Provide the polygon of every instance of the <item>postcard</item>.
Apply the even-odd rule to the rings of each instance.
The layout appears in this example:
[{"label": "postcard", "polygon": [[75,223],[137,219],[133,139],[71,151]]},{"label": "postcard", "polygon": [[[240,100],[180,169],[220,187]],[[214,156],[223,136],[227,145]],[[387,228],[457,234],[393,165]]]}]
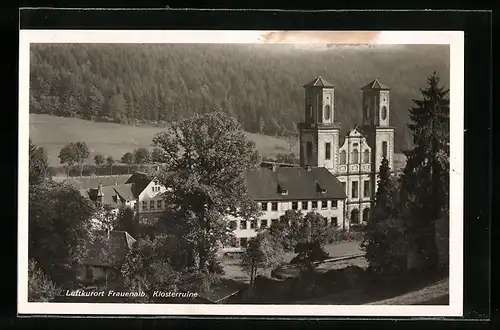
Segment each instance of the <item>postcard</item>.
[{"label": "postcard", "polygon": [[456,31],[343,31],[115,30],[20,30],[19,99],[18,314],[101,315],[360,316],[461,316],[463,303],[463,192],[464,34]]}]

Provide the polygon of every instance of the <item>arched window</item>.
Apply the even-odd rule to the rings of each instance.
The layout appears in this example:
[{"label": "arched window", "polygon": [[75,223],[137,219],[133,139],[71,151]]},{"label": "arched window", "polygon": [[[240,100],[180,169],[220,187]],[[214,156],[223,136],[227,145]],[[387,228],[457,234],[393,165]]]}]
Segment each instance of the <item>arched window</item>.
[{"label": "arched window", "polygon": [[331,116],[331,110],[330,105],[326,105],[324,108],[324,118],[325,120],[329,120]]},{"label": "arched window", "polygon": [[369,221],[370,214],[370,210],[369,208],[365,208],[363,211],[363,219],[361,219],[365,222]]},{"label": "arched window", "polygon": [[387,143],[388,142],[384,141],[382,143],[382,156],[383,158],[387,158]]},{"label": "arched window", "polygon": [[353,209],[351,212],[351,224],[359,224],[359,210],[357,209]]},{"label": "arched window", "polygon": [[383,106],[381,110],[381,119],[384,120],[386,119],[387,115],[387,110],[386,106]]},{"label": "arched window", "polygon": [[308,121],[312,121],[313,113],[313,108],[311,104],[308,105],[307,119]]},{"label": "arched window", "polygon": [[346,163],[346,152],[344,149],[342,152],[341,150],[340,157],[340,163],[341,165],[345,165]]},{"label": "arched window", "polygon": [[363,154],[363,163],[369,163],[369,150],[367,149],[366,148]]},{"label": "arched window", "polygon": [[351,158],[351,163],[358,163],[359,161],[359,153],[357,149],[355,149],[352,151]]},{"label": "arched window", "polygon": [[368,105],[366,105],[365,108],[365,117],[368,121],[370,118],[371,107]]}]

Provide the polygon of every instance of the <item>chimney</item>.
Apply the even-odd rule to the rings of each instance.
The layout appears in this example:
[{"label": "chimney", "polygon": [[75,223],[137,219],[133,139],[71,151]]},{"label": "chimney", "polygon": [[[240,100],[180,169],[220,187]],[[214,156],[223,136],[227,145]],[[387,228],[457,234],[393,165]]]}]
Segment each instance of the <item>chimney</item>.
[{"label": "chimney", "polygon": [[306,167],[307,171],[309,171],[310,172],[312,168],[311,169],[311,165],[307,165]]},{"label": "chimney", "polygon": [[276,164],[272,164],[272,171],[275,172],[276,172],[278,165]]}]

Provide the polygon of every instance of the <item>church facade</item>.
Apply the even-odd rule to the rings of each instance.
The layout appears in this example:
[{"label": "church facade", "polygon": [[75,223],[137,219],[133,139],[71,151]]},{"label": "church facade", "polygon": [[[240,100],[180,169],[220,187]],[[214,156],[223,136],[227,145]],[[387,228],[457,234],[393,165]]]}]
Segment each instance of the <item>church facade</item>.
[{"label": "church facade", "polygon": [[345,216],[350,224],[361,224],[369,219],[371,209],[377,186],[377,179],[379,168],[383,158],[387,158],[390,168],[393,169],[394,159],[394,128],[389,125],[390,111],[390,88],[382,84],[376,79],[361,88],[363,104],[362,109],[356,110],[362,112],[363,122],[350,129],[344,137],[340,136],[341,123],[335,120],[336,111],[335,100],[335,87],[332,83],[321,77],[317,77],[307,84],[303,86],[305,90],[305,121],[298,125],[300,134],[300,166],[324,167],[340,181],[347,196],[345,211]]}]

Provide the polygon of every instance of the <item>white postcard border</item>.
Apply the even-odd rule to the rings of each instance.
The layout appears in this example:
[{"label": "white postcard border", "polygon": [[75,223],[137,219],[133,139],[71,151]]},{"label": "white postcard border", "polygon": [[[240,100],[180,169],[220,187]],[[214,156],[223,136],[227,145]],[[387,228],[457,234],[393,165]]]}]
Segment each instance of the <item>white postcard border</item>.
[{"label": "white postcard border", "polygon": [[[28,182],[29,96],[29,71],[30,43],[263,43],[261,36],[268,31],[198,31],[176,30],[165,31],[117,30],[20,30],[19,77],[19,132],[18,219],[18,314],[103,315],[208,315],[297,316],[389,316],[393,317],[406,316],[462,316],[463,312],[463,164],[464,100],[464,35],[463,31],[351,31],[353,32],[378,33],[378,37],[368,42],[356,42],[356,37],[344,39],[334,37],[350,31],[318,31],[310,32],[294,31],[295,38],[282,39],[279,43],[321,43],[350,44],[450,44],[450,218],[452,222],[450,226],[450,261],[449,290],[450,304],[446,306],[344,305],[260,305],[140,304],[96,304],[74,303],[33,303],[27,301],[28,273]],[[313,33],[318,38],[300,37],[301,34]],[[321,33],[330,35],[322,38]]]}]

